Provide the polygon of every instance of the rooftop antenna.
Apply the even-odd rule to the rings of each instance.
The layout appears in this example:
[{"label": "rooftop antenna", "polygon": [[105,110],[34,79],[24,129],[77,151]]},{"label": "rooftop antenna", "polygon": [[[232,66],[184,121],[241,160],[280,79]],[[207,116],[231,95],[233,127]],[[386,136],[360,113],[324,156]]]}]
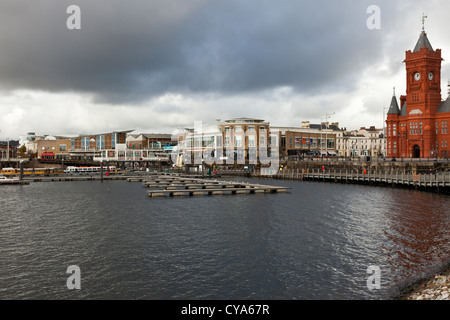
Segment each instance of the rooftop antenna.
[{"label": "rooftop antenna", "polygon": [[422,15],[422,32],[425,32],[424,26],[425,22],[425,19],[428,17],[424,15],[424,12]]},{"label": "rooftop antenna", "polygon": [[395,85],[393,88],[393,96],[395,96]]}]

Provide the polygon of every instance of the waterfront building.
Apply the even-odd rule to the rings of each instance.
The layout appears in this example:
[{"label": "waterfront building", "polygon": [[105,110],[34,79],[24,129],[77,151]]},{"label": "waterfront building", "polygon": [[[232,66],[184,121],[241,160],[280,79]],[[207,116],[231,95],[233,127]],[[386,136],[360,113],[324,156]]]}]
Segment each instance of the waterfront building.
[{"label": "waterfront building", "polygon": [[65,160],[71,158],[69,153],[71,145],[71,140],[64,138],[57,138],[53,136],[45,136],[43,137],[37,137],[33,144],[37,154],[37,158],[43,160]]},{"label": "waterfront building", "polygon": [[71,140],[66,137],[58,137],[49,135],[39,136],[29,133],[28,132],[27,139],[24,144],[26,148],[29,155],[35,155],[37,159],[44,160],[52,160],[59,159],[57,160],[69,159],[70,157],[69,153],[71,145]]},{"label": "waterfront building", "polygon": [[406,95],[401,95],[398,101],[394,91],[386,118],[387,132],[387,153],[389,157],[434,158],[448,156],[450,137],[448,126],[450,122],[450,94],[444,102],[441,97],[441,64],[443,60],[441,56],[441,49],[434,50],[423,27],[419,38],[413,50],[406,51],[406,57],[404,61],[406,69]]},{"label": "waterfront building", "polygon": [[221,131],[220,124],[214,125],[203,125],[193,128],[188,128],[178,131],[178,149],[182,164],[187,165],[202,165],[205,159],[214,158],[217,152],[222,153],[218,155],[218,160],[224,160],[223,155],[223,143],[224,139]]},{"label": "waterfront building", "polygon": [[42,161],[49,160],[94,161],[133,161],[140,162],[145,161],[168,162],[170,153],[176,144],[171,138],[171,134],[132,134],[132,130],[124,130],[122,131],[114,131],[107,133],[51,136],[37,136],[33,133],[29,133],[25,144],[28,150],[37,154],[37,158]]},{"label": "waterfront building", "polygon": [[333,123],[324,122],[320,124],[312,124],[308,121],[303,121],[300,127],[272,127],[272,129],[277,129],[280,134],[280,144],[279,151],[281,157],[304,156],[312,155],[319,156],[337,156],[336,143],[337,134],[341,131],[337,122]]},{"label": "waterfront building", "polygon": [[271,134],[270,123],[262,119],[244,117],[227,120],[220,124],[220,128],[223,136],[223,147],[228,151],[227,158],[233,155],[237,161],[237,159],[245,159],[245,163],[249,163],[251,159],[255,159],[255,164],[260,155],[260,151],[262,150],[270,152],[271,148],[276,149],[278,148],[278,142],[274,135]]},{"label": "waterfront building", "polygon": [[117,143],[125,143],[127,133],[132,130],[127,131],[116,131],[108,133],[94,134],[66,135],[60,135],[50,136],[52,135],[37,136],[33,133],[28,133],[25,145],[28,151],[37,155],[37,158],[41,160],[90,160],[101,150],[106,148],[110,149],[114,149]]},{"label": "waterfront building", "polygon": [[140,166],[143,162],[148,168],[151,163],[159,165],[163,163],[167,164],[170,158],[170,154],[176,145],[176,141],[172,141],[172,135],[170,134],[138,133],[140,134],[131,133],[132,130],[126,132],[126,135],[118,137],[117,143],[113,146],[108,144],[104,147],[98,150],[93,159],[95,161],[102,161],[115,162],[119,161],[126,162],[135,162],[133,166]]},{"label": "waterfront building", "polygon": [[358,130],[350,130],[352,131],[343,130],[337,134],[337,148],[339,156],[350,157],[364,157],[368,156],[373,157],[384,157],[386,154],[386,140],[383,128],[378,129],[373,126],[368,127],[370,128],[362,127]]},{"label": "waterfront building", "polygon": [[[101,150],[115,150],[118,144],[126,144],[127,134],[134,130],[123,130],[121,131],[114,131],[105,133],[91,134],[81,134],[73,137],[69,137],[70,141],[71,141],[70,154],[71,159],[76,160],[91,160],[98,155]],[[68,138],[66,137],[58,137],[61,138]]]},{"label": "waterfront building", "polygon": [[178,144],[178,151],[183,159],[183,164],[193,164],[198,165],[202,164],[202,159],[212,163],[221,164],[256,164],[261,160],[260,156],[273,156],[273,153],[278,153],[278,135],[271,132],[270,123],[262,119],[250,118],[235,118],[223,121],[218,120],[216,124],[197,127],[180,129],[177,134]]},{"label": "waterfront building", "polygon": [[127,136],[126,141],[127,147],[133,149],[147,149],[156,152],[164,152],[171,151],[177,142],[172,140],[172,134],[165,134],[145,133],[135,134],[130,132]]}]

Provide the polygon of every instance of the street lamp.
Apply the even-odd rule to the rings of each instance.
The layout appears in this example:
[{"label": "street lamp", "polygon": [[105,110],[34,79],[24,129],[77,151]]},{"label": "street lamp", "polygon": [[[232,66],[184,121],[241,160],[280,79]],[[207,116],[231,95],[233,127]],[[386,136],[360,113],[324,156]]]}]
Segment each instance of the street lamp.
[{"label": "street lamp", "polygon": [[11,160],[10,159],[10,149],[9,140],[9,136],[7,139],[7,161]]},{"label": "street lamp", "polygon": [[[335,114],[335,112],[331,112],[333,113],[326,113],[325,115],[325,119],[326,127],[328,130],[328,119],[330,116]],[[326,130],[325,137],[325,142],[326,152],[327,156],[328,154],[327,148],[328,150],[327,141],[327,132]],[[322,136],[322,126],[323,124],[321,122],[321,153],[323,149]]]}]

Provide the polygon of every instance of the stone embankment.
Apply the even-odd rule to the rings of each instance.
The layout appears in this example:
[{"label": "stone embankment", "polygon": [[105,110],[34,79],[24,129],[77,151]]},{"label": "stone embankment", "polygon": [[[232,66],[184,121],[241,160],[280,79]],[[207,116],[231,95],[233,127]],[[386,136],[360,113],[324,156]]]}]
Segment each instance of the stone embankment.
[{"label": "stone embankment", "polygon": [[436,275],[431,279],[428,280],[414,288],[412,292],[406,295],[404,299],[407,300],[450,300],[450,270],[445,273],[440,275]]},{"label": "stone embankment", "polygon": [[413,284],[406,287],[402,289],[400,294],[393,298],[399,300],[450,300],[450,263],[441,271],[431,276],[419,280]]}]

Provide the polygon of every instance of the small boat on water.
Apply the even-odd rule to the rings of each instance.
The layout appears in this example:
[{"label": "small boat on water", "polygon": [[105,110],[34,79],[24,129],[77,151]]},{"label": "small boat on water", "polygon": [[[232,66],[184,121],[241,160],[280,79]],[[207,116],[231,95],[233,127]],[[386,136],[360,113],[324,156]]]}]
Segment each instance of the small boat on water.
[{"label": "small boat on water", "polygon": [[0,184],[21,184],[21,182],[19,178],[15,178],[11,177],[0,176]]},{"label": "small boat on water", "polygon": [[19,181],[19,179],[17,178],[11,178],[3,176],[0,176],[0,181]]}]

